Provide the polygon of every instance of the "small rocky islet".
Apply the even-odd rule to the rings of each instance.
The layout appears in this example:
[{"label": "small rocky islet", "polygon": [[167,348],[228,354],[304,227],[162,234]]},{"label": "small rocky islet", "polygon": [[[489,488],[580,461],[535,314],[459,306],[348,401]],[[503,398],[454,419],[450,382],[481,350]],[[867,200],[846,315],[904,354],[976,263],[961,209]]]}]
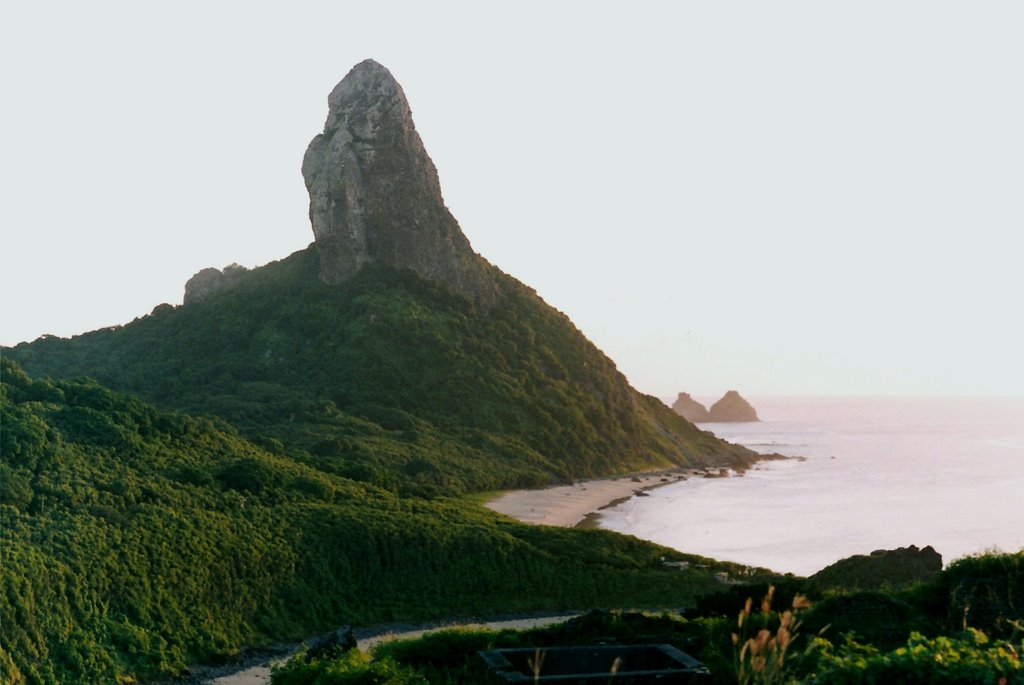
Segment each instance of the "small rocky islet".
[{"label": "small rocky islet", "polygon": [[675,412],[692,423],[717,422],[756,422],[760,420],[754,407],[735,390],[730,390],[708,409],[691,397],[688,393],[680,392],[672,406]]}]

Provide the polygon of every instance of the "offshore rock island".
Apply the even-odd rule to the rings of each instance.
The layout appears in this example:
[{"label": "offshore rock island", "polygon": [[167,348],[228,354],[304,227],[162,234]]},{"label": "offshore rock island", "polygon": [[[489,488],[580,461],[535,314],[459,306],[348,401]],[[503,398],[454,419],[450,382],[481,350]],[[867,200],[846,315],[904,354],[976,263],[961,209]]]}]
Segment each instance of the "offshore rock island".
[{"label": "offshore rock island", "polygon": [[709,408],[710,422],[755,422],[759,421],[756,411],[752,405],[735,390],[731,390]]},{"label": "offshore rock island", "polygon": [[691,397],[688,393],[680,392],[672,406],[673,411],[692,423],[715,422],[756,422],[760,420],[753,406],[735,390],[730,390],[723,397],[713,404],[709,410]]},{"label": "offshore rock island", "polygon": [[711,420],[708,410],[701,404],[692,398],[688,393],[680,392],[672,406],[674,411],[692,423],[707,422]]}]

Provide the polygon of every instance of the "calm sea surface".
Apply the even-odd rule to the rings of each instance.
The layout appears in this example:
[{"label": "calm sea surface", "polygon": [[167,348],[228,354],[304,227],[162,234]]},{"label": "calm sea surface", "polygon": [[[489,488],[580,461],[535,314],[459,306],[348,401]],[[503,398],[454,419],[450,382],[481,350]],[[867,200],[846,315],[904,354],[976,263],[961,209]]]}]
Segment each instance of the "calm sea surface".
[{"label": "calm sea surface", "polygon": [[764,463],[742,477],[687,480],[650,491],[650,497],[637,497],[604,512],[599,525],[688,552],[806,576],[845,556],[911,545],[935,547],[946,563],[964,555],[995,547],[1008,552],[1024,548],[1024,399],[776,398],[752,400],[762,422],[737,424],[711,423],[700,426],[723,438],[761,452],[804,456],[807,460]]}]

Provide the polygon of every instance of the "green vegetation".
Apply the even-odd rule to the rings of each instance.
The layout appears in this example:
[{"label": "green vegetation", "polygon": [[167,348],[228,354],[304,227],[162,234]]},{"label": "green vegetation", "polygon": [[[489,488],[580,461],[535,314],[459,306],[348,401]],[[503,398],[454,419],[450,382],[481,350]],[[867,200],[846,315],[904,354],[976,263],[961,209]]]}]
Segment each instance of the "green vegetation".
[{"label": "green vegetation", "polygon": [[990,641],[983,632],[971,629],[952,637],[941,636],[930,640],[917,633],[911,635],[905,646],[883,653],[874,648],[851,641],[836,648],[829,643],[815,643],[821,649],[813,675],[808,678],[808,682],[842,685],[885,685],[891,683],[962,684],[971,683],[991,685],[1017,685],[1024,682],[1024,664],[1020,656],[1024,651],[1024,641],[1012,642],[1005,640]]},{"label": "green vegetation", "polygon": [[[230,287],[188,307],[159,306],[147,318],[65,340],[48,337],[3,352],[2,510],[5,594],[0,603],[4,628],[0,664],[9,682],[113,682],[117,677],[149,678],[179,671],[189,662],[230,657],[239,647],[306,635],[343,624],[600,605],[683,605],[714,585],[710,569],[680,574],[659,566],[665,549],[601,531],[549,530],[522,526],[453,496],[668,465],[748,464],[753,455],[694,428],[654,399],[637,394],[615,368],[563,315],[544,304],[531,290],[494,269],[503,294],[488,312],[411,274],[370,266],[342,287],[321,284],[315,248],[240,276]],[[14,362],[33,375],[83,380],[31,380]]]},{"label": "green vegetation", "polygon": [[232,287],[184,308],[163,305],[132,323],[67,339],[48,337],[4,351],[32,376],[91,377],[116,390],[133,392],[165,409],[220,416],[272,453],[287,445],[289,455],[322,470],[404,493],[428,496],[527,486],[668,465],[747,465],[755,455],[696,429],[657,400],[635,392],[611,362],[560,313],[545,304],[531,290],[494,268],[503,294],[495,307],[483,312],[467,300],[405,272],[369,266],[341,287],[321,284],[315,248],[242,275]]},{"label": "green vegetation", "polygon": [[[1023,553],[963,559],[943,571],[901,556],[895,568],[882,557],[847,560],[810,579],[772,579],[778,607],[806,593],[815,605],[789,618],[770,609],[748,612],[733,645],[737,613],[748,598],[768,594],[768,582],[723,589],[712,574],[737,569],[601,530],[555,529],[520,525],[480,507],[480,492],[670,465],[747,465],[755,455],[694,428],[656,400],[636,393],[608,359],[527,287],[494,270],[503,295],[488,311],[409,274],[371,266],[338,288],[320,283],[314,249],[240,276],[230,287],[188,307],[163,306],[129,324],[64,340],[48,337],[4,351],[0,392],[0,578],[0,683],[130,683],[178,674],[191,662],[232,659],[241,647],[304,637],[338,626],[542,610],[614,607],[689,609],[682,614],[593,613],[560,627],[523,633],[450,632],[361,654],[295,659],[274,677],[277,683],[476,683],[482,678],[475,651],[494,646],[575,644],[595,640],[673,643],[710,665],[716,682],[735,682],[741,647],[750,674],[766,653],[781,661],[771,677],[812,682],[1021,682],[1020,659],[1024,598]],[[682,571],[663,568],[663,556],[702,562]]]},{"label": "green vegetation", "polygon": [[[477,653],[486,649],[604,643],[622,644],[669,643],[698,658],[712,670],[711,683],[800,683],[868,685],[899,683],[966,683],[1009,685],[1024,683],[1024,606],[1018,603],[1024,591],[1024,551],[1016,554],[993,554],[959,560],[930,581],[877,593],[832,588],[821,592],[801,579],[786,578],[787,591],[749,594],[755,587],[734,587],[707,599],[705,608],[730,603],[733,609],[724,616],[692,610],[683,616],[617,612],[592,612],[562,625],[529,631],[452,630],[435,632],[415,640],[399,640],[380,645],[370,654],[351,653],[333,658],[296,657],[275,671],[272,685],[332,685],[336,683],[368,683],[456,685],[486,682],[486,670]],[[962,610],[964,584],[975,588],[982,584],[1000,600],[1001,612],[976,625],[964,624]],[[887,623],[900,636],[890,645],[880,645],[869,635],[851,628],[859,615],[875,613],[875,595],[906,606],[906,615],[887,618],[876,614],[867,626],[880,634]],[[800,594],[785,603],[781,599],[803,588],[815,594],[811,610]]]},{"label": "green vegetation", "polygon": [[510,521],[477,505],[456,500],[401,497],[385,489],[325,472],[247,440],[223,420],[170,414],[86,380],[32,380],[8,359],[3,359],[0,392],[0,485],[0,547],[3,551],[0,660],[4,683],[111,683],[178,673],[189,663],[233,656],[241,645],[304,637],[342,624],[607,605],[682,606],[715,586],[713,571],[736,569],[726,563],[684,573],[662,569],[659,558],[673,551],[605,531],[530,527]]}]

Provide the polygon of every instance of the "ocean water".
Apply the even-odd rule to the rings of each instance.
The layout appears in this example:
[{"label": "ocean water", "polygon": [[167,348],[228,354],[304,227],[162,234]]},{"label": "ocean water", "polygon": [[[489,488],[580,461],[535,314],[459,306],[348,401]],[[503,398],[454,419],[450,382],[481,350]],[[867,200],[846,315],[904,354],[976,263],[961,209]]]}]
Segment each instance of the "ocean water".
[{"label": "ocean water", "polygon": [[598,525],[688,552],[806,576],[845,556],[911,545],[934,547],[947,563],[962,556],[994,548],[1012,552],[1024,548],[1024,399],[821,398],[753,398],[762,422],[736,424],[714,423],[700,425],[720,437],[764,453],[806,457],[805,461],[764,462],[741,477],[711,479],[693,478],[650,491],[648,497],[636,497],[603,513]]}]

